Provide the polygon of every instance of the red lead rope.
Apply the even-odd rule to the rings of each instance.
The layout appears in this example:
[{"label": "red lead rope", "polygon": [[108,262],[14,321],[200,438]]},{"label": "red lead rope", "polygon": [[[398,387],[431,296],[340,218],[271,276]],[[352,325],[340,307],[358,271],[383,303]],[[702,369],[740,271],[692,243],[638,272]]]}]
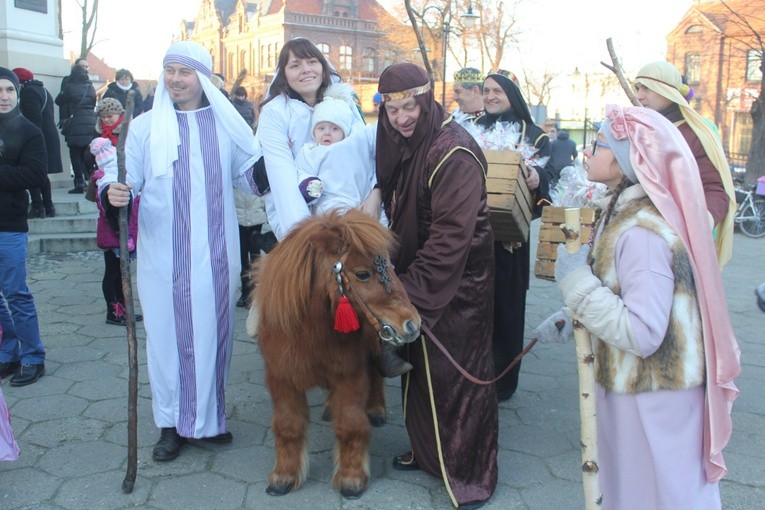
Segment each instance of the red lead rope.
[{"label": "red lead rope", "polygon": [[475,384],[484,385],[493,384],[507,374],[513,367],[517,365],[520,361],[531,349],[538,340],[534,337],[518,356],[504,369],[500,375],[488,381],[479,379],[470,374],[460,365],[456,361],[427,326],[422,323],[421,328],[458,371],[467,379]]}]

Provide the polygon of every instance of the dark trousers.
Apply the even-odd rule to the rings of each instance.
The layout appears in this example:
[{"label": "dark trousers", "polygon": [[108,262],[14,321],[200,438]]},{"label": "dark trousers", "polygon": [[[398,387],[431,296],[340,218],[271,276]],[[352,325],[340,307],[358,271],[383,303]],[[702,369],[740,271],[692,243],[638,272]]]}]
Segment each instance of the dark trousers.
[{"label": "dark trousers", "polygon": [[74,188],[84,190],[87,184],[90,174],[85,161],[85,157],[89,150],[88,146],[83,147],[69,146],[69,151],[72,167],[74,174],[73,180],[74,182]]},{"label": "dark trousers", "polygon": [[251,279],[249,274],[252,269],[252,265],[259,256],[260,253],[252,243],[252,236],[261,232],[262,225],[243,226],[239,224],[239,240],[241,267],[241,296],[249,296],[252,290],[252,286]]},{"label": "dark trousers", "polygon": [[46,175],[46,180],[42,187],[29,189],[30,196],[32,205],[38,208],[42,206],[49,207],[52,203],[51,184],[49,179]]},{"label": "dark trousers", "polygon": [[115,302],[124,303],[120,265],[120,258],[115,254],[113,250],[109,249],[104,251],[104,274],[102,282],[102,289],[108,310],[112,310],[112,306]]},{"label": "dark trousers", "polygon": [[[493,353],[496,375],[500,374],[522,351],[524,342],[525,310],[530,255],[528,245],[525,244],[511,252],[503,248],[501,243],[495,243],[495,283]],[[521,363],[519,362],[511,371],[496,383],[498,398],[503,399],[509,398],[517,388]]]}]

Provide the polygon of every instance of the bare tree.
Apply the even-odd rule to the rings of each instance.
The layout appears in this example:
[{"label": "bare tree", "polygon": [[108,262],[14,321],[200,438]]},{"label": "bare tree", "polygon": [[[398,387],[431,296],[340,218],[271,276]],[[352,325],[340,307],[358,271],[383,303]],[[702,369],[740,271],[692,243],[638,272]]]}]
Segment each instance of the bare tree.
[{"label": "bare tree", "polygon": [[519,21],[516,14],[516,10],[523,0],[477,0],[472,2],[473,6],[480,14],[479,26],[476,32],[481,52],[481,66],[485,69],[487,62],[490,69],[497,69],[504,56],[505,50],[518,43],[518,37],[521,33]]},{"label": "bare tree", "polygon": [[561,73],[556,73],[548,69],[546,69],[540,74],[528,70],[526,66],[522,66],[522,70],[524,87],[524,95],[526,99],[530,104],[545,105],[549,103],[554,80]]},{"label": "bare tree", "polygon": [[92,4],[87,0],[82,0],[77,2],[81,12],[82,27],[80,53],[79,58],[86,58],[88,54],[95,44],[95,37],[98,25],[98,8],[99,0],[92,0]]},{"label": "bare tree", "polygon": [[751,142],[746,169],[746,181],[751,184],[755,182],[757,178],[765,174],[765,97],[763,93],[765,89],[765,43],[760,33],[752,27],[747,16],[734,10],[725,0],[721,0],[721,4],[725,6],[732,16],[729,20],[742,31],[742,36],[732,35],[728,37],[737,41],[750,50],[755,52],[759,60],[760,80],[759,86],[760,90],[758,97],[754,100],[750,109],[753,125]]}]

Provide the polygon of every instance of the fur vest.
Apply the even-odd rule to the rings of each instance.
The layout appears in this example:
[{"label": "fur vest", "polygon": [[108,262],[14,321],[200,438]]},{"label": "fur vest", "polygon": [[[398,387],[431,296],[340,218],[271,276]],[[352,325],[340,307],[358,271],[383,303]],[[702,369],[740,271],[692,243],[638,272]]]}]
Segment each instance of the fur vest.
[{"label": "fur vest", "polygon": [[610,289],[617,295],[621,294],[614,257],[618,239],[628,229],[635,226],[643,227],[661,236],[668,244],[672,253],[672,267],[675,283],[672,308],[666,335],[659,349],[650,356],[643,358],[616,348],[600,339],[593,339],[597,366],[596,377],[599,384],[609,391],[620,394],[631,394],[659,390],[679,390],[699,386],[705,382],[705,363],[702,324],[691,265],[682,241],[669,226],[648,198],[644,197],[629,202],[613,216],[594,246],[592,254],[592,272]]}]

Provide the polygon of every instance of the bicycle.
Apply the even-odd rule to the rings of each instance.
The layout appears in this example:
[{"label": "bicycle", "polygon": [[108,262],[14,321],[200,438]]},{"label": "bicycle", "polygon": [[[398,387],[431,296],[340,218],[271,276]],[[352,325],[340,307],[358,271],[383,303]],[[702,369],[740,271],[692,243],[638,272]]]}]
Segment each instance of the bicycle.
[{"label": "bicycle", "polygon": [[738,187],[735,191],[737,203],[739,204],[734,217],[734,223],[744,235],[754,238],[759,238],[765,236],[765,195],[757,193],[757,186],[755,183],[748,192]]}]

